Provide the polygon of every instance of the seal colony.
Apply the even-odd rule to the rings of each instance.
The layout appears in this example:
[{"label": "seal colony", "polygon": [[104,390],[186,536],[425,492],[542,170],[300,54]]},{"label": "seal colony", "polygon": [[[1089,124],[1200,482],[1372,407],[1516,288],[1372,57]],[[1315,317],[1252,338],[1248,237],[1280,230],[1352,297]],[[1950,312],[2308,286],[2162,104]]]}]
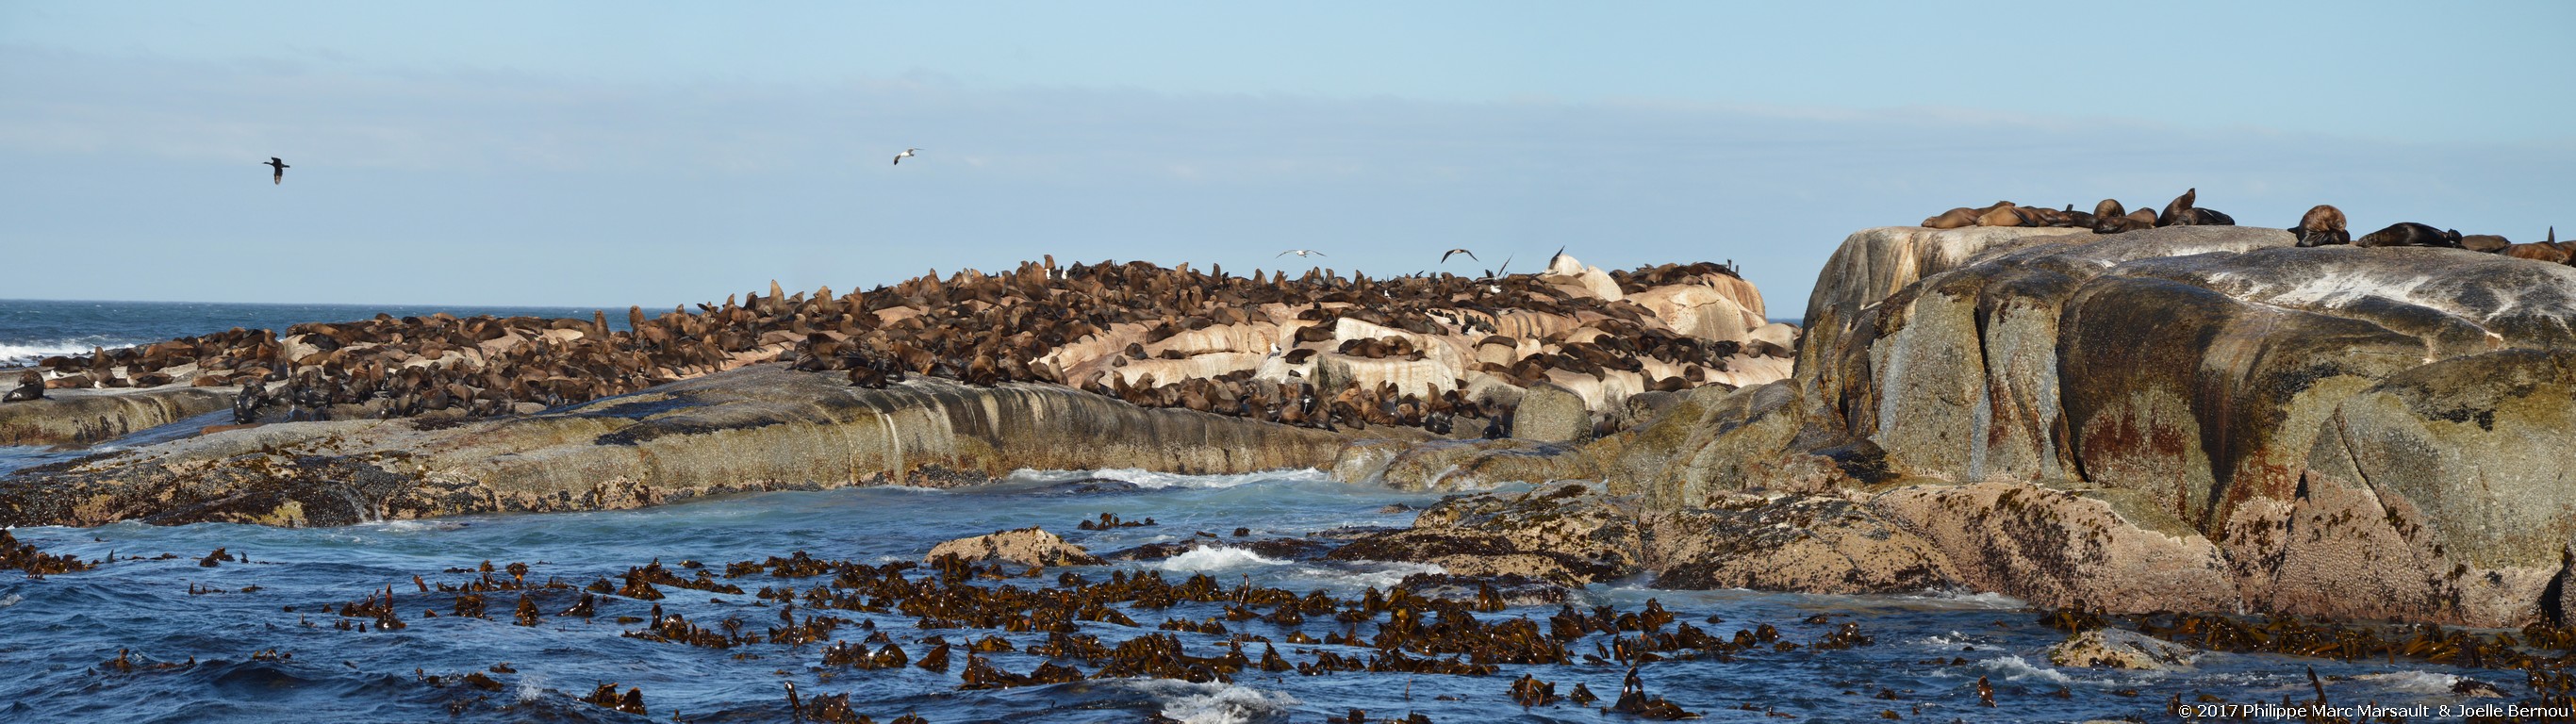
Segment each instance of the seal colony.
[{"label": "seal colony", "polygon": [[[1920,226],[1939,230],[1969,227],[2034,227],[2087,228],[2104,235],[2171,226],[2236,226],[2235,218],[2222,212],[2198,207],[2196,187],[2170,201],[2161,211],[2129,210],[2116,199],[2102,199],[2091,212],[2076,211],[2070,203],[2062,209],[2024,206],[2006,200],[1978,208],[1958,207],[1925,219]],[[2303,215],[2298,225],[2286,229],[2298,237],[2297,247],[2310,247],[2347,244],[2364,247],[2422,246],[2466,249],[2549,263],[2576,265],[2576,243],[2560,244],[2551,227],[2546,242],[2516,244],[2499,235],[2468,235],[2415,222],[2400,222],[2355,239],[2348,230],[2346,213],[2331,205],[2316,205]]]},{"label": "seal colony", "polygon": [[1137,262],[1058,265],[1051,258],[1002,273],[931,274],[865,292],[755,293],[654,316],[630,307],[627,330],[612,330],[606,320],[426,316],[294,325],[283,333],[244,329],[42,361],[27,375],[35,390],[240,385],[234,416],[242,423],[378,417],[480,417],[531,413],[769,361],[847,377],[851,384],[879,388],[921,374],[986,386],[1009,382],[1044,382],[1095,392],[1147,407],[1174,407],[1316,428],[1396,424],[1456,436],[1508,434],[1523,392],[1546,385],[1580,398],[1588,429],[1603,430],[1630,396],[1710,385],[1743,386],[1784,378],[1798,337],[1794,326],[1765,323],[1759,293],[1727,267],[1707,262],[1607,272],[1561,255],[1542,273],[1479,278],[1442,274],[1379,279],[1315,269],[1291,278],[1284,270],[1243,276]]}]

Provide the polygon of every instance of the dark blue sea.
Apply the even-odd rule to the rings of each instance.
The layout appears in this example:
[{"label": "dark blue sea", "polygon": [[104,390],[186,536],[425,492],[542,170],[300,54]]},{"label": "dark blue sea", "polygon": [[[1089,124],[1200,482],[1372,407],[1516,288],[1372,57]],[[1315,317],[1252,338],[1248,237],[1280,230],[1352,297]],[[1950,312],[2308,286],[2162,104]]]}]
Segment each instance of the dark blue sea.
[{"label": "dark blue sea", "polygon": [[371,318],[380,313],[396,317],[421,316],[444,312],[460,317],[478,315],[590,319],[595,311],[606,311],[612,328],[626,328],[624,308],[560,307],[492,307],[470,306],[276,304],[30,300],[0,299],[0,369],[27,365],[44,356],[86,354],[94,347],[112,348],[225,331],[233,328],[282,330],[296,323],[350,321]]},{"label": "dark blue sea", "polygon": [[[989,486],[943,490],[888,487],[730,496],[644,510],[381,522],[322,530],[211,524],[17,529],[18,540],[101,563],[95,570],[40,577],[0,572],[0,722],[790,722],[786,684],[806,698],[846,694],[852,710],[883,724],[911,712],[930,722],[1317,722],[1363,708],[1374,721],[1420,713],[1439,723],[1636,721],[1605,710],[1627,671],[1621,664],[1505,665],[1497,676],[1336,672],[1310,676],[1247,670],[1228,682],[1113,677],[1007,689],[963,689],[964,648],[946,672],[911,666],[870,671],[824,664],[825,647],[880,632],[918,660],[933,635],[957,643],[999,636],[1017,650],[984,655],[1000,670],[1024,674],[1051,660],[1027,652],[1044,634],[946,627],[900,612],[827,611],[851,621],[823,642],[702,647],[637,638],[653,606],[713,629],[734,620],[753,632],[778,624],[780,606],[755,594],[764,585],[820,586],[827,578],[719,577],[752,593],[728,594],[664,587],[659,602],[604,596],[591,618],[561,615],[578,593],[544,592],[534,626],[513,621],[514,594],[492,594],[488,618],[453,616],[456,594],[419,589],[481,580],[485,563],[579,586],[657,561],[682,575],[795,553],[872,565],[917,560],[941,540],[1037,524],[1097,553],[1212,534],[1225,542],[1165,560],[1051,568],[1044,578],[980,581],[1024,590],[1053,584],[1058,576],[1160,575],[1176,583],[1202,572],[1222,582],[1354,596],[1432,567],[1264,555],[1241,543],[1358,527],[1401,526],[1441,496],[1335,482],[1313,470],[1197,477],[1118,471],[1024,472]],[[2312,666],[2338,704],[2441,705],[2500,702],[2452,693],[2462,676],[2520,692],[2520,673],[2433,665],[2206,652],[2181,672],[2135,673],[2050,666],[2043,649],[2062,638],[2015,599],[1955,592],[1863,597],[1653,590],[1628,580],[1571,592],[1573,604],[1636,610],[1650,600],[1721,638],[1768,623],[1787,641],[1810,645],[1849,622],[1874,643],[1842,650],[1762,650],[1645,665],[1639,674],[1648,690],[1712,721],[1764,722],[2169,720],[2167,700],[2256,704],[2310,700]],[[432,311],[344,307],[7,302],[0,343],[47,350],[249,327]],[[1342,628],[1327,615],[1290,627],[1261,620],[1229,621],[1230,634],[1174,633],[1189,656],[1218,656],[1232,634],[1268,637],[1290,661],[1374,654],[1367,646],[1283,643],[1292,631],[1318,637]],[[1110,644],[1157,633],[1163,620],[1219,618],[1216,604],[1125,610],[1137,625],[1084,620],[1080,630]],[[1580,683],[1605,698],[1589,707],[1563,702],[1524,709],[1509,698],[1511,683],[1524,673],[1554,683],[1561,696]],[[369,619],[328,612],[387,591],[404,628],[370,630]],[[645,715],[623,713],[581,701],[604,683],[639,691]],[[1105,512],[1157,525],[1084,532],[1076,524]],[[457,309],[448,312],[588,316],[590,309]],[[1518,606],[1478,617],[1547,619],[1556,606]],[[1979,705],[1979,678],[1994,684],[1995,708]],[[1588,653],[1609,637],[1595,634],[1569,647]],[[200,563],[219,547],[239,560]]]}]

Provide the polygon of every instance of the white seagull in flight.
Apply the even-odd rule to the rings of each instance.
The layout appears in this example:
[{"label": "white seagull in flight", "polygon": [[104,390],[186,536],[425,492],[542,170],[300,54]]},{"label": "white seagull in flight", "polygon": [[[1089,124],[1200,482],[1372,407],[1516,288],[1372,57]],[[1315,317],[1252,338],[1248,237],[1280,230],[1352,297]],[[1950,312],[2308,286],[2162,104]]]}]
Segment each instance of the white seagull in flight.
[{"label": "white seagull in flight", "polygon": [[1312,255],[1317,256],[1327,256],[1321,252],[1307,249],[1293,249],[1281,252],[1278,256],[1285,256],[1290,254],[1294,254],[1302,258]]},{"label": "white seagull in flight", "polygon": [[1454,248],[1445,252],[1441,258],[1441,262],[1445,263],[1452,255],[1459,254],[1466,254],[1472,259],[1476,259],[1480,261],[1470,250],[1463,248]]},{"label": "white seagull in flight", "polygon": [[893,165],[899,165],[902,158],[915,156],[920,149],[916,148],[908,148],[901,153],[894,156]]}]

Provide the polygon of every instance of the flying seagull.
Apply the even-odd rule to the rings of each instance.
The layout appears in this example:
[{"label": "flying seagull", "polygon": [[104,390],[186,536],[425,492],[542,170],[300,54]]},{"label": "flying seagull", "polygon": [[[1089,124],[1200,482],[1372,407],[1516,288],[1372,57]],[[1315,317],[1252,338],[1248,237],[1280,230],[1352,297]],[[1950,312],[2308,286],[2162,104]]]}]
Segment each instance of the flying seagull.
[{"label": "flying seagull", "polygon": [[899,165],[902,158],[915,156],[920,149],[916,148],[908,148],[901,153],[896,155],[893,160],[893,165]]},{"label": "flying seagull", "polygon": [[1293,249],[1281,252],[1278,256],[1285,256],[1290,254],[1294,254],[1303,258],[1310,255],[1319,256],[1327,256],[1321,252],[1307,249]]},{"label": "flying seagull", "polygon": [[281,159],[277,157],[271,157],[271,160],[262,165],[269,165],[273,167],[273,184],[282,184],[283,171],[291,166],[283,163]]},{"label": "flying seagull", "polygon": [[1444,264],[1449,257],[1456,254],[1466,254],[1472,259],[1476,259],[1480,261],[1470,250],[1462,248],[1455,248],[1444,252],[1440,261]]}]

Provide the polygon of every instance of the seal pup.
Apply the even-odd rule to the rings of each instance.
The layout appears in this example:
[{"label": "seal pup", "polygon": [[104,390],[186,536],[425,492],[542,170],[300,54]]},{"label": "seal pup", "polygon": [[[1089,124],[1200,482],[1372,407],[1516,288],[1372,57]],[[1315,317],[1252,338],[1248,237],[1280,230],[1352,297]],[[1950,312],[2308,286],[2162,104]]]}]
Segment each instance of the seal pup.
[{"label": "seal pup", "polygon": [[2356,239],[2354,245],[2364,247],[2419,246],[2462,248],[2461,235],[2455,230],[2440,230],[2425,224],[2413,222],[2401,222]]},{"label": "seal pup", "polygon": [[19,386],[4,395],[0,395],[0,402],[15,402],[36,400],[44,397],[45,382],[41,374],[32,370],[21,373],[18,377]]},{"label": "seal pup", "polygon": [[2297,247],[2311,247],[2325,245],[2342,245],[2351,243],[2345,214],[2332,205],[2319,204],[2313,207],[2303,215],[2299,225],[2286,229],[2298,237]]},{"label": "seal pup", "polygon": [[916,152],[920,150],[916,148],[907,148],[906,150],[894,156],[892,165],[899,165],[903,158],[916,156]]},{"label": "seal pup", "polygon": [[2475,234],[2462,236],[2462,247],[2469,250],[2487,253],[2499,253],[2514,245],[2509,239],[2500,235],[2484,234]]},{"label": "seal pup", "polygon": [[271,160],[261,165],[268,165],[273,167],[273,185],[282,184],[283,171],[291,166],[283,163],[281,158],[271,156]]},{"label": "seal pup", "polygon": [[1443,253],[1440,261],[1444,263],[1453,255],[1465,253],[1472,260],[1476,260],[1480,261],[1470,250],[1463,248],[1454,248]]}]

